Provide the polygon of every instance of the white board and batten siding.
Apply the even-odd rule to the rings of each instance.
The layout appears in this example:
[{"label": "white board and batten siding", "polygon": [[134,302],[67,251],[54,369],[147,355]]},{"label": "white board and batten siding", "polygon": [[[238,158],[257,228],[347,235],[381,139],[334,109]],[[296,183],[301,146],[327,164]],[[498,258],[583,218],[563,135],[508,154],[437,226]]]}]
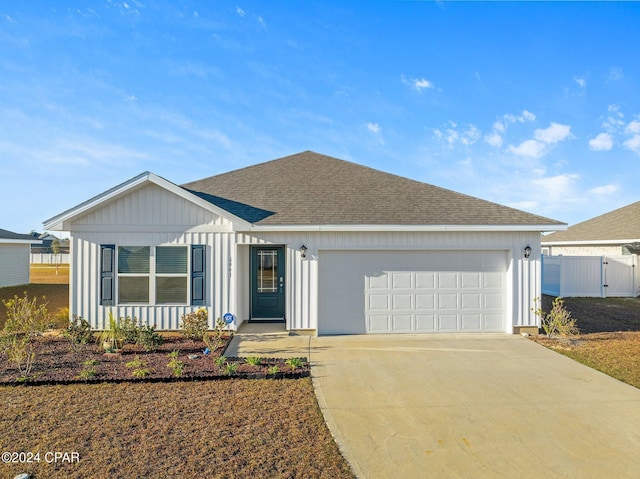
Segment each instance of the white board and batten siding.
[{"label": "white board and batten siding", "polygon": [[[227,311],[234,285],[227,281],[221,281],[211,273],[213,265],[227,264],[233,253],[233,234],[228,220],[179,197],[164,189],[151,184],[130,193],[106,204],[102,207],[79,218],[73,223],[71,240],[70,311],[87,319],[95,328],[104,328],[110,310],[117,317],[132,316],[146,324],[155,325],[158,330],[178,330],[182,315],[196,310],[201,306],[181,305],[121,305],[110,307],[100,305],[100,245],[109,244],[123,246],[206,245],[207,281],[206,302],[212,327],[216,318]],[[78,269],[72,265],[82,265]]]},{"label": "white board and batten siding", "polygon": [[[435,331],[490,331],[513,332],[514,326],[538,326],[538,320],[531,310],[535,298],[540,296],[540,264],[539,237],[536,233],[516,232],[357,232],[260,233],[260,240],[275,244],[285,244],[294,252],[287,257],[296,261],[288,264],[287,315],[293,329],[315,329],[320,335],[341,332],[331,326],[342,307],[350,308],[369,319],[369,323],[344,326],[343,332],[403,331],[408,332]],[[382,271],[386,255],[395,259],[405,256],[412,265],[417,261],[424,261],[420,269],[387,267],[383,281],[387,286],[386,299],[375,297],[371,283],[376,281],[371,274],[369,288],[365,285],[368,264],[377,262],[378,270]],[[424,318],[417,318],[420,309],[406,313],[429,295],[439,299],[442,307],[422,308]],[[446,292],[426,286],[426,275],[439,275],[440,284],[456,284]],[[468,309],[468,313],[445,316],[445,306],[453,306],[453,302]],[[449,271],[438,271],[427,263],[431,260],[448,262]],[[350,276],[351,282],[339,279],[342,273],[331,273],[341,262],[344,266],[343,277]],[[522,250],[527,244],[535,248],[530,258],[524,260]],[[307,259],[301,260],[296,250],[304,243],[307,247]],[[482,261],[485,267],[466,272],[464,263],[470,265]],[[334,284],[352,288],[352,295],[345,297]],[[427,316],[438,316],[440,321],[429,330]],[[246,235],[238,242],[250,243],[256,239]],[[389,308],[376,316],[373,312],[374,307]],[[394,287],[393,280],[407,284],[408,288]],[[401,312],[392,320],[394,302]],[[350,268],[352,263],[361,267]],[[462,291],[468,287],[468,294]]]},{"label": "white board and batten siding", "polygon": [[28,284],[30,281],[30,244],[0,243],[0,287],[4,287]]}]

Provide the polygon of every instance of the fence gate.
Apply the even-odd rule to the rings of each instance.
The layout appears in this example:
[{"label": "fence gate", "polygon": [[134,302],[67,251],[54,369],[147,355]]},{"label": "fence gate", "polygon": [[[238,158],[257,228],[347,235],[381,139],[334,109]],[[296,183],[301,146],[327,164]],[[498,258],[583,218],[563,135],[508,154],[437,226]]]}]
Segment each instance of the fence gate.
[{"label": "fence gate", "polygon": [[603,257],[604,285],[604,297],[631,297],[635,296],[634,279],[634,257],[630,255],[625,256],[607,257]]}]

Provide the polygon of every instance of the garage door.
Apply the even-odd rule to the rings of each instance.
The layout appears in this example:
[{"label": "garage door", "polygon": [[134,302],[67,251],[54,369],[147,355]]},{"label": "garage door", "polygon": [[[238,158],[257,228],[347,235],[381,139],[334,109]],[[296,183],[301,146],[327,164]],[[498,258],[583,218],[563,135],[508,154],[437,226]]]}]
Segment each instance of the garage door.
[{"label": "garage door", "polygon": [[321,251],[319,257],[319,334],[348,334],[404,332],[505,332],[506,279],[507,257],[506,251],[475,251],[471,252],[435,251]]}]

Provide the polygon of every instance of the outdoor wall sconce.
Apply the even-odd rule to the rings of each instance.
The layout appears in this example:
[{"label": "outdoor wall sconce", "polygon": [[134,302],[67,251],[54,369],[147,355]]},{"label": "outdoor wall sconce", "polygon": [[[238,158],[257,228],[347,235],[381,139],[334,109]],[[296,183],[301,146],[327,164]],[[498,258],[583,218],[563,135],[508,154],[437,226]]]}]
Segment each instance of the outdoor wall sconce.
[{"label": "outdoor wall sconce", "polygon": [[307,246],[303,244],[300,248],[301,256],[302,259],[306,258]]},{"label": "outdoor wall sconce", "polygon": [[524,258],[527,259],[530,257],[532,250],[532,249],[528,244],[524,249]]}]

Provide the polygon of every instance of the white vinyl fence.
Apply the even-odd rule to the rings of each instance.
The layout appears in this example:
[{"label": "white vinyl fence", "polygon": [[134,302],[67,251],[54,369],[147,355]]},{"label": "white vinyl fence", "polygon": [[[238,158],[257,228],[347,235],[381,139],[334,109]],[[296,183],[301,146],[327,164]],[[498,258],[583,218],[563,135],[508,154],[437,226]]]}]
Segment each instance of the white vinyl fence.
[{"label": "white vinyl fence", "polygon": [[542,255],[542,294],[565,297],[634,297],[640,294],[638,287],[640,283],[636,266],[638,255],[612,256],[554,256]]},{"label": "white vinyl fence", "polygon": [[63,253],[56,255],[49,253],[30,253],[30,264],[69,264],[70,260],[70,256],[69,253]]}]

